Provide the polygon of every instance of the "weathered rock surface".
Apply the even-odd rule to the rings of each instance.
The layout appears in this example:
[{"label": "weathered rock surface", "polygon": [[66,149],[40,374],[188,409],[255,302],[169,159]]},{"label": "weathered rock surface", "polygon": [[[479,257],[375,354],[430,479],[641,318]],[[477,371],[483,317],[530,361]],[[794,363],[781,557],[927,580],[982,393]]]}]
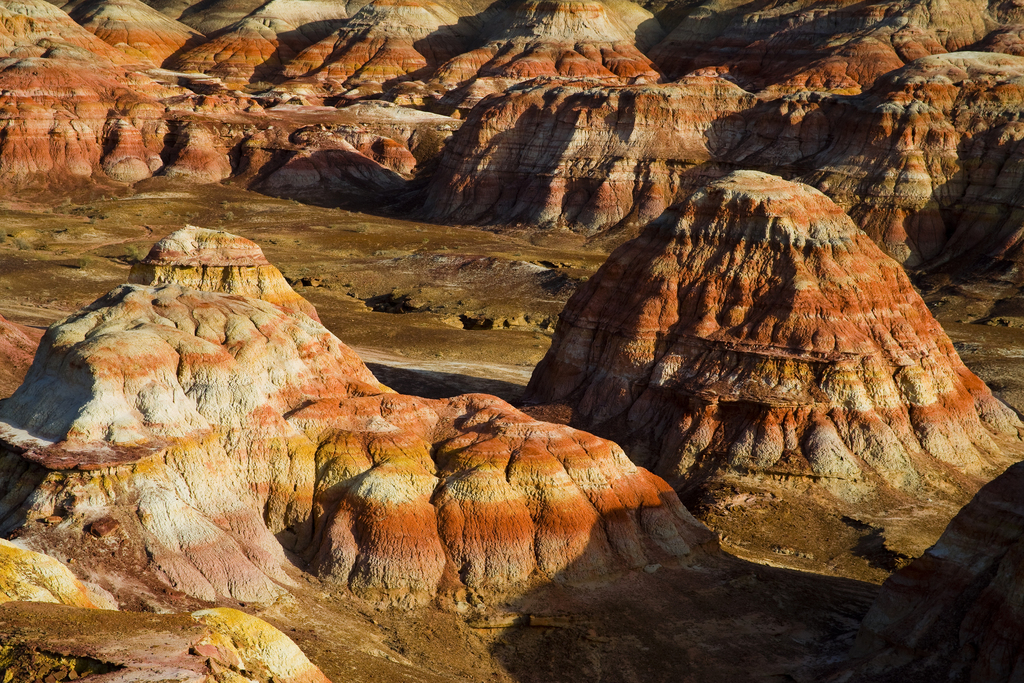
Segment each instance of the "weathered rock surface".
[{"label": "weathered rock surface", "polygon": [[1016,442],[1020,422],[963,363],[898,264],[884,255],[831,200],[812,188],[758,172],[735,172],[707,186],[651,224],[642,236],[621,246],[565,306],[550,351],[535,371],[525,398],[536,403],[565,402],[574,408],[573,424],[621,439],[634,459],[664,476],[681,491],[692,491],[709,479],[802,479],[864,509],[879,505],[886,490],[913,498],[958,497],[958,489],[974,490],[1015,458],[996,444],[1006,437]]},{"label": "weathered rock surface", "polygon": [[950,680],[995,683],[1014,681],[1024,669],[1024,606],[1020,597],[1024,568],[1024,464],[1015,464],[988,485],[954,518],[937,543],[918,559],[886,581],[876,601],[863,622],[853,655],[867,660],[858,669],[861,675],[871,674],[873,680],[907,680],[906,676],[928,674]]},{"label": "weathered rock surface", "polygon": [[182,71],[209,74],[234,83],[271,79],[280,73],[284,66],[306,48],[332,32],[348,15],[344,5],[322,0],[271,0],[252,13],[212,35],[206,42],[172,60],[171,66]]},{"label": "weathered rock surface", "polygon": [[87,589],[68,568],[52,557],[23,548],[0,538],[0,603],[14,600],[20,601],[56,603],[80,607],[91,608],[96,607],[91,598]]},{"label": "weathered rock surface", "polygon": [[112,683],[173,680],[183,683],[272,683],[330,683],[287,636],[260,619],[230,608],[216,608],[181,614],[151,614],[109,611],[31,602],[9,602],[0,606],[0,668],[15,681],[69,680],[90,676]]},{"label": "weathered rock surface", "polygon": [[983,39],[993,25],[1007,20],[984,2],[965,1],[943,2],[912,2],[901,0],[854,4],[838,2],[798,2],[772,7],[715,1],[678,4],[667,13],[676,15],[674,30],[649,54],[671,79],[704,69],[728,76],[749,90],[858,92],[871,86],[878,77],[921,57],[961,49]]},{"label": "weathered rock surface", "polygon": [[153,286],[176,284],[187,289],[227,293],[271,302],[290,312],[302,313],[319,322],[315,308],[290,287],[279,270],[267,261],[258,245],[246,239],[223,232],[191,226],[173,233],[155,244],[145,259],[133,266],[129,278],[129,283]]},{"label": "weathered rock surface", "polygon": [[[253,274],[224,267],[218,279],[212,260],[257,262],[262,256],[243,240],[191,230],[162,242],[147,261],[170,263],[152,274],[217,290],[183,289],[179,284],[123,286],[49,330],[25,384],[0,407],[4,448],[2,530],[59,513],[55,528],[24,527],[25,538],[42,546],[72,547],[88,525],[105,516],[119,521],[121,538],[157,577],[178,590],[209,601],[222,595],[246,602],[272,601],[288,583],[280,540],[307,557],[318,574],[373,599],[417,602],[462,586],[503,593],[542,578],[577,579],[684,557],[715,538],[686,511],[666,483],[632,464],[615,444],[563,426],[537,422],[494,397],[475,395],[433,401],[388,393],[349,349],[309,316],[261,300],[221,292],[227,287],[282,298],[253,282]],[[101,559],[81,557],[96,575],[111,574]],[[203,264],[207,278],[192,278],[191,262]],[[224,284],[234,278],[250,280],[243,288]]]},{"label": "weathered rock surface", "polygon": [[715,123],[753,105],[753,97],[725,79],[693,77],[660,86],[603,87],[587,81],[563,84],[525,84],[477,106],[446,147],[427,193],[426,209],[432,218],[442,222],[520,224],[571,228],[589,233],[620,226],[642,226],[711,177],[718,176],[710,148],[718,143]]},{"label": "weathered rock surface", "polygon": [[487,43],[448,61],[438,69],[433,79],[451,92],[440,102],[466,111],[488,94],[502,92],[512,85],[538,77],[593,78],[615,83],[652,83],[661,79],[659,72],[637,46],[639,33],[641,45],[652,36],[639,26],[645,23],[654,23],[650,14],[631,3],[606,4],[598,0],[522,0],[511,5],[494,23]]},{"label": "weathered rock surface", "polygon": [[422,78],[431,74],[436,67],[466,50],[475,32],[461,25],[459,16],[445,7],[429,0],[376,0],[365,5],[338,30],[305,50],[288,63],[282,74],[287,77],[309,77],[326,84],[351,87],[368,82],[383,84],[398,79]]},{"label": "weathered rock surface", "polygon": [[14,391],[21,382],[30,365],[41,335],[38,331],[12,323],[0,316],[0,397],[5,397]]},{"label": "weathered rock surface", "polygon": [[138,0],[73,0],[61,7],[81,26],[105,42],[125,53],[128,57],[141,63],[159,66],[169,57],[188,45],[198,42],[204,36],[171,19]]}]

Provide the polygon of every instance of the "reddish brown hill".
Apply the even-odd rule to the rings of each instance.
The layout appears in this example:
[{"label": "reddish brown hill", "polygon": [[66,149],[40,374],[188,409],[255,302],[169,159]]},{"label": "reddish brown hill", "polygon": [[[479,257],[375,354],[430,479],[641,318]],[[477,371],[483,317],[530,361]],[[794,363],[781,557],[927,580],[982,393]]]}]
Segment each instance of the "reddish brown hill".
[{"label": "reddish brown hill", "polygon": [[124,52],[128,57],[141,62],[159,66],[170,56],[189,44],[198,42],[202,35],[156,11],[139,0],[88,0],[83,2],[73,2],[63,7],[78,24],[112,46]]},{"label": "reddish brown hill", "polygon": [[983,683],[1007,683],[1019,677],[1024,668],[1024,606],[1019,598],[1024,580],[1024,464],[1016,464],[989,484],[954,518],[937,543],[919,558],[886,581],[877,600],[863,621],[853,656],[867,659],[856,672],[880,681],[925,680],[920,676]]},{"label": "reddish brown hill", "polygon": [[[373,599],[416,603],[462,587],[499,594],[523,590],[537,581],[593,577],[685,557],[716,541],[683,507],[665,482],[632,464],[617,445],[567,427],[536,421],[494,397],[475,394],[437,401],[398,395],[379,385],[355,354],[309,316],[240,293],[281,298],[253,279],[254,269],[220,271],[237,279],[229,295],[208,266],[206,279],[187,277],[206,251],[250,263],[263,257],[237,238],[199,235],[194,254],[185,238],[173,238],[160,251],[179,271],[171,277],[218,291],[187,290],[176,284],[123,286],[49,330],[25,383],[0,409],[5,496],[0,507],[0,526],[7,531],[28,523],[21,533],[40,547],[76,548],[89,523],[108,516],[119,522],[128,552],[150,570],[126,581],[121,570],[99,557],[76,557],[116,593],[124,586],[151,579],[207,601],[226,596],[246,602],[272,602],[289,583],[282,544],[306,556],[319,575]],[[57,512],[67,518],[51,531],[31,522]]]},{"label": "reddish brown hill", "polygon": [[896,497],[961,500],[1014,459],[996,444],[1005,435],[1015,440],[1021,423],[960,361],[949,340],[912,287],[899,264],[886,257],[831,200],[811,188],[757,172],[736,172],[707,186],[654,222],[640,237],[622,246],[570,301],[563,312],[549,353],[537,368],[524,398],[535,403],[564,402],[573,407],[573,424],[622,440],[635,460],[667,478],[680,490],[691,492],[713,481],[754,485],[781,480],[805,481],[795,488],[822,487],[856,510],[883,510]]}]

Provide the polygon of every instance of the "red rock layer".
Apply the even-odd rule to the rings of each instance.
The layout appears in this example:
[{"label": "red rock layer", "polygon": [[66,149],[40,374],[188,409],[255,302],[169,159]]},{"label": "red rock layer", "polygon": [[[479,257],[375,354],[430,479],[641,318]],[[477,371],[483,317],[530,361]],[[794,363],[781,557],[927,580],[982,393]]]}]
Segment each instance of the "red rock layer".
[{"label": "red rock layer", "polygon": [[621,225],[643,226],[711,176],[717,176],[712,149],[718,145],[718,124],[755,103],[751,96],[723,78],[695,77],[660,86],[604,87],[585,82],[525,85],[479,105],[446,147],[428,191],[426,209],[432,218],[442,222],[523,224],[545,227],[565,226],[584,232],[597,232]]},{"label": "red rock layer", "polygon": [[814,189],[757,172],[736,172],[707,186],[651,224],[642,236],[621,246],[565,306],[550,350],[533,375],[525,399],[534,403],[567,402],[575,409],[575,424],[623,439],[633,457],[683,489],[709,476],[728,474],[803,476],[836,490],[862,498],[876,487],[890,487],[915,496],[931,496],[934,482],[949,478],[978,484],[1010,461],[992,439],[1000,434],[1016,437],[1020,422],[962,362],[898,264],[885,256],[831,200]]},{"label": "red rock layer", "polygon": [[688,14],[649,55],[673,79],[704,68],[728,75],[749,90],[858,92],[871,86],[880,76],[922,57],[964,48],[983,38],[996,21],[982,4],[966,1],[920,3],[903,0],[857,3],[842,0],[835,2],[797,2],[778,6],[758,5],[706,6]]},{"label": "red rock layer", "polygon": [[863,623],[852,655],[867,659],[853,669],[871,674],[873,680],[906,680],[910,675],[984,683],[1005,683],[1019,679],[1024,671],[1024,603],[1019,599],[1024,581],[1024,464],[1016,464],[983,488],[952,521],[937,543],[911,564],[888,579]]},{"label": "red rock layer", "polygon": [[579,78],[597,78],[613,83],[650,83],[660,81],[661,75],[651,62],[636,46],[638,16],[631,12],[622,12],[598,0],[524,0],[514,3],[495,24],[496,28],[485,45],[455,57],[440,67],[433,79],[447,90],[456,89],[440,101],[467,111],[487,94],[503,91],[514,84],[538,77]]},{"label": "red rock layer", "polygon": [[133,266],[129,276],[129,283],[151,286],[174,284],[190,289],[228,293],[267,301],[293,313],[303,313],[319,323],[318,314],[311,304],[291,289],[278,269],[267,261],[258,245],[244,238],[223,232],[188,226],[169,235],[155,244],[145,259]]},{"label": "red rock layer", "polygon": [[307,0],[299,3],[294,0],[272,0],[251,14],[211,36],[207,41],[170,61],[172,68],[187,72],[196,72],[216,76],[227,81],[246,82],[271,79],[280,74],[284,66],[302,51],[328,34],[347,16],[344,6],[324,0]]},{"label": "red rock layer", "polygon": [[351,87],[362,83],[373,82],[382,84],[396,79],[421,78],[430,74],[438,65],[463,52],[472,36],[470,31],[459,26],[459,17],[447,8],[427,0],[375,0],[362,8],[337,31],[303,51],[287,65],[283,72],[286,77],[310,76],[318,81]]},{"label": "red rock layer", "polygon": [[154,10],[139,0],[90,0],[78,4],[68,13],[76,22],[105,42],[124,52],[127,56],[138,61],[159,66],[170,56],[189,44],[203,38],[200,34]]},{"label": "red rock layer", "polygon": [[35,330],[18,325],[7,320],[0,316],[0,398],[10,395],[22,381],[34,355],[41,333]]},{"label": "red rock layer", "polygon": [[[66,548],[95,519],[114,516],[138,557],[149,557],[150,571],[178,590],[210,601],[222,595],[246,602],[273,600],[290,581],[281,568],[285,554],[274,534],[310,558],[319,574],[374,599],[419,602],[460,586],[496,592],[513,591],[536,579],[588,577],[685,557],[700,546],[714,544],[714,536],[690,516],[664,481],[633,465],[615,444],[563,426],[537,422],[494,397],[475,395],[435,401],[396,395],[380,385],[352,352],[312,318],[254,298],[167,286],[125,285],[47,331],[26,382],[0,408],[0,528],[7,531],[62,507],[69,521],[60,531]],[[210,261],[210,256],[178,239],[159,250],[175,262]],[[225,256],[253,258],[252,248],[226,236]],[[223,290],[223,282],[196,280],[197,285]],[[35,538],[43,547],[53,536]]]}]

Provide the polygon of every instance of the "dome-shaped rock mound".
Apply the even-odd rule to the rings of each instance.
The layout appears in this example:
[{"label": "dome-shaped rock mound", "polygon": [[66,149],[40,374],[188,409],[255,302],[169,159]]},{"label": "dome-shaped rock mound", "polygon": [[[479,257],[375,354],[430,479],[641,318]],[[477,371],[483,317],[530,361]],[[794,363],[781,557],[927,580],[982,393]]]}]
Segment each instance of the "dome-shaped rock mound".
[{"label": "dome-shaped rock mound", "polygon": [[[48,330],[25,382],[0,410],[0,534],[16,528],[36,547],[79,548],[86,529],[110,519],[143,565],[132,571],[204,600],[228,597],[248,603],[274,600],[289,581],[282,544],[306,558],[316,574],[372,599],[420,602],[463,587],[500,594],[524,589],[538,580],[587,578],[684,558],[701,546],[715,546],[715,536],[689,515],[667,483],[633,464],[615,444],[564,426],[539,422],[495,398],[478,394],[434,401],[395,394],[380,385],[353,352],[310,317],[254,298],[163,283],[154,287],[126,284]],[[217,264],[254,263],[259,252],[233,236],[198,234],[209,241],[229,240]],[[110,576],[108,591],[124,590],[124,569],[85,553],[76,561],[97,576]],[[186,264],[197,251],[168,239],[151,256]],[[64,521],[45,529],[32,521],[56,515]],[[219,289],[221,280],[196,278],[194,285]]]},{"label": "dome-shaped rock mound", "polygon": [[173,233],[156,243],[145,259],[133,266],[129,276],[129,283],[148,285],[176,284],[185,288],[233,294],[267,301],[293,312],[301,312],[319,322],[319,318],[314,307],[292,289],[278,269],[269,263],[256,243],[229,233],[190,226]]},{"label": "dome-shaped rock mound", "polygon": [[826,196],[807,186],[758,172],[736,172],[712,183],[665,213],[638,238],[621,246],[565,307],[549,353],[534,372],[525,398],[532,403],[567,402],[573,409],[573,423],[626,443],[635,461],[650,467],[688,494],[712,479],[783,480],[820,484],[844,500],[870,510],[873,492],[921,499],[936,496],[962,501],[1013,459],[997,442],[1015,445],[1020,422],[963,363],[899,265],[888,257]]},{"label": "dome-shaped rock mound", "polygon": [[863,622],[853,653],[873,681],[941,680],[999,683],[1020,680],[1024,672],[1024,557],[1024,463],[1014,465],[984,488],[953,520],[933,548],[887,580]]}]

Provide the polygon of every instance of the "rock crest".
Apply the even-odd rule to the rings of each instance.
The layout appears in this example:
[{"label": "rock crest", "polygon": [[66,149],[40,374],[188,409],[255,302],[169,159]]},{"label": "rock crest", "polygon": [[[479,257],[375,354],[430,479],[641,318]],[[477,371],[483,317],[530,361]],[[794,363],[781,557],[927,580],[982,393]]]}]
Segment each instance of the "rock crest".
[{"label": "rock crest", "polygon": [[995,440],[1016,435],[1021,423],[963,363],[898,264],[884,255],[829,198],[812,188],[758,172],[735,172],[707,186],[651,224],[640,237],[623,245],[565,306],[550,351],[536,370],[527,391],[528,402],[568,402],[574,409],[574,424],[623,439],[638,462],[648,465],[683,490],[714,474],[807,477],[855,499],[882,484],[917,497],[941,479],[991,476],[1010,461]]}]

